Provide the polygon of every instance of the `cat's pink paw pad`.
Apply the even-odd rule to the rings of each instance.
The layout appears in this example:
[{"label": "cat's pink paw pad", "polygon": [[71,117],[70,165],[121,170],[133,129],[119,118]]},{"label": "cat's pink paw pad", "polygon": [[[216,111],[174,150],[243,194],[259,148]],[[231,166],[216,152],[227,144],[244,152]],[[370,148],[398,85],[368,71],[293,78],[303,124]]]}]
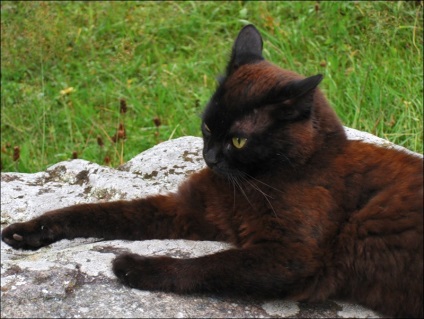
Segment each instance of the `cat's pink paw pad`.
[{"label": "cat's pink paw pad", "polygon": [[1,235],[4,242],[15,249],[26,249],[35,250],[46,245],[51,242],[44,235],[43,229],[40,228],[33,225],[29,223],[16,223],[11,225],[7,227],[3,230]]}]

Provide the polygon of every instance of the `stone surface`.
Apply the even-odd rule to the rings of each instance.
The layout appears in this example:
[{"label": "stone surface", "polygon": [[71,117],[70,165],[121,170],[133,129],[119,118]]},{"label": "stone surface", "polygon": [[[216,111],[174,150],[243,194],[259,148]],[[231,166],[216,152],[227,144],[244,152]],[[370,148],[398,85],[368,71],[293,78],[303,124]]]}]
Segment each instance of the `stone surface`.
[{"label": "stone surface", "polygon": [[[379,317],[375,312],[354,304],[338,301],[311,304],[282,300],[266,300],[238,299],[216,295],[180,295],[131,289],[120,284],[111,271],[111,260],[120,253],[129,251],[148,256],[165,255],[180,258],[193,257],[212,253],[229,248],[228,244],[216,242],[199,242],[183,240],[113,241],[103,241],[96,239],[77,239],[72,241],[64,240],[34,252],[15,251],[1,241],[1,317],[35,317],[39,318],[46,317],[106,317],[110,318],[155,317],[197,318],[206,317],[295,317],[299,318],[340,317]],[[174,191],[179,183],[191,173],[205,166],[201,155],[202,139],[194,137],[184,137],[160,144],[140,154],[118,169],[108,168],[82,160],[75,160],[58,163],[45,171],[33,174],[1,173],[1,228],[15,222],[27,220],[49,210],[79,203],[135,198],[160,192]],[[400,147],[369,134],[346,128],[350,139],[360,139],[387,147]]]}]

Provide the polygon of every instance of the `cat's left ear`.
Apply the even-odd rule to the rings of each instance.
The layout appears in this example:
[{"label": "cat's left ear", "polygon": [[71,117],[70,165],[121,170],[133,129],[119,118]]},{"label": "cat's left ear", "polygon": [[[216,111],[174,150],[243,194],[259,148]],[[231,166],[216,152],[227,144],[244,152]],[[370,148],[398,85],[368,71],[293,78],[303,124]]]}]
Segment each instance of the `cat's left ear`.
[{"label": "cat's left ear", "polygon": [[323,79],[323,75],[322,74],[318,74],[304,79],[295,81],[286,86],[284,90],[284,94],[291,99],[295,99],[306,95],[315,89]]},{"label": "cat's left ear", "polygon": [[303,79],[292,82],[286,86],[282,92],[283,103],[284,107],[280,111],[279,118],[286,120],[293,120],[308,117],[311,111],[313,104],[313,95],[315,90],[323,78],[323,75],[319,74]]},{"label": "cat's left ear", "polygon": [[231,59],[227,67],[227,74],[230,74],[240,66],[244,64],[250,63],[264,59],[262,55],[263,43],[262,38],[259,32],[254,25],[247,25],[240,31],[234,44],[232,50]]}]

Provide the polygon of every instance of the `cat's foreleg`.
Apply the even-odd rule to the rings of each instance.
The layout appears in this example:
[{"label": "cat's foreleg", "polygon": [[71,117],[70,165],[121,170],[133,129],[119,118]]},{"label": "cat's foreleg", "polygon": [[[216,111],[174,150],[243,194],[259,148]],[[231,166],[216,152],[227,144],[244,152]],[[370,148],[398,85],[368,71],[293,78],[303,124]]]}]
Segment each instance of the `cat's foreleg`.
[{"label": "cat's foreleg", "polygon": [[131,287],[144,290],[150,290],[169,291],[179,293],[202,292],[225,292],[246,294],[275,295],[282,296],[292,291],[298,287],[302,287],[303,280],[315,272],[318,264],[304,256],[304,260],[284,257],[281,253],[283,251],[281,246],[272,244],[254,246],[248,248],[227,250],[210,255],[189,259],[179,259],[167,257],[146,257],[134,254],[124,254],[117,257],[113,262],[113,271],[123,283]]},{"label": "cat's foreleg", "polygon": [[194,199],[190,202],[181,199],[181,193],[166,195],[159,195],[136,200],[76,205],[48,212],[36,218],[26,222],[13,224],[5,228],[2,232],[2,240],[14,248],[30,249],[34,250],[52,243],[61,239],[71,239],[79,237],[93,237],[107,239],[127,239],[131,240],[175,238],[196,239],[206,239],[213,240],[216,233],[215,228],[204,220],[202,205]]}]

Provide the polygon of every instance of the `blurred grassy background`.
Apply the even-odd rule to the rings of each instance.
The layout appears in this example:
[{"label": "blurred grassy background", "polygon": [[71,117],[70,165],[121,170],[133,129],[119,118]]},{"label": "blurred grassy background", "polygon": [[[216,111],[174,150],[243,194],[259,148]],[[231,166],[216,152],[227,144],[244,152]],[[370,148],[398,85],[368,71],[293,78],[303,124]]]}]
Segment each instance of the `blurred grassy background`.
[{"label": "blurred grassy background", "polygon": [[1,171],[37,172],[60,161],[76,157],[115,167],[159,142],[185,135],[200,135],[200,114],[216,85],[215,79],[225,68],[232,44],[240,28],[249,22],[255,24],[264,36],[264,55],[271,62],[304,75],[325,74],[324,80],[320,85],[345,125],[372,133],[418,152],[423,152],[423,1],[398,2],[318,2],[314,1],[290,2],[73,2],[33,2],[1,1]]}]

